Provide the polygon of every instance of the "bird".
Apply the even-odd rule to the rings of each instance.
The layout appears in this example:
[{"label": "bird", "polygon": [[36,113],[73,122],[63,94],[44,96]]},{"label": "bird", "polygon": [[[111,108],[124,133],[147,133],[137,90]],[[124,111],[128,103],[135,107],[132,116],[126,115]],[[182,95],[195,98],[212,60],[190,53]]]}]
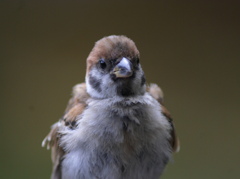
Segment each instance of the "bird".
[{"label": "bird", "polygon": [[172,159],[173,153],[178,151],[180,146],[171,115],[163,103],[163,93],[160,87],[156,84],[146,82],[145,75],[140,63],[140,54],[133,40],[123,35],[111,35],[102,38],[96,42],[86,61],[86,71],[85,82],[78,84],[73,87],[72,96],[63,115],[56,123],[52,125],[49,133],[42,142],[42,146],[51,149],[51,155],[53,166],[51,177],[53,179],[156,179],[161,176],[167,163]]}]

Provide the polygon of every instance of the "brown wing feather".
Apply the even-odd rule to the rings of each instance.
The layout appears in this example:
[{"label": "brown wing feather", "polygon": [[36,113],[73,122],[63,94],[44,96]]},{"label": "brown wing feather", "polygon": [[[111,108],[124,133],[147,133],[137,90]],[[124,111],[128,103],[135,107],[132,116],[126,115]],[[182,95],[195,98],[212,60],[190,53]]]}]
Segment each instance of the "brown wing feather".
[{"label": "brown wing feather", "polygon": [[171,134],[172,138],[170,142],[170,143],[174,152],[178,152],[180,148],[180,143],[177,137],[175,127],[174,128],[173,120],[169,112],[165,106],[163,104],[163,93],[159,86],[155,84],[150,84],[147,88],[147,90],[150,94],[152,96],[160,103],[162,109],[162,113],[168,120],[172,127]]},{"label": "brown wing feather", "polygon": [[66,126],[74,129],[76,127],[76,123],[78,119],[77,116],[81,115],[84,110],[87,107],[86,102],[89,97],[89,96],[86,91],[86,85],[85,83],[81,83],[74,86],[73,89],[72,97],[69,101],[63,117],[56,123],[52,126],[50,131],[49,133],[45,138],[42,143],[42,146],[47,146],[47,150],[51,148],[52,152],[52,156],[53,168],[51,179],[61,179],[61,162],[65,152],[64,151],[59,145],[59,140],[61,136],[59,132],[61,128],[66,127]]}]

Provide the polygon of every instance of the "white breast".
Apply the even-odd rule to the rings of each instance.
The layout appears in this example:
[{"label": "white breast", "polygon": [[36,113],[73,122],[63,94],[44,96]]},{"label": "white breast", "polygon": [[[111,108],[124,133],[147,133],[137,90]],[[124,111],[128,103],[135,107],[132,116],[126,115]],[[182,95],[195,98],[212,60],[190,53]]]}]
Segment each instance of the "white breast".
[{"label": "white breast", "polygon": [[144,96],[136,98],[122,99],[121,98],[101,100],[90,100],[87,108],[79,121],[78,127],[75,130],[67,129],[63,131],[64,135],[61,139],[61,144],[67,152],[62,164],[62,175],[63,179],[93,179],[97,178],[104,179],[140,179],[151,178],[149,179],[159,178],[171,154],[168,141],[170,137],[169,131],[171,126],[166,119],[161,113],[160,105],[147,93]]}]

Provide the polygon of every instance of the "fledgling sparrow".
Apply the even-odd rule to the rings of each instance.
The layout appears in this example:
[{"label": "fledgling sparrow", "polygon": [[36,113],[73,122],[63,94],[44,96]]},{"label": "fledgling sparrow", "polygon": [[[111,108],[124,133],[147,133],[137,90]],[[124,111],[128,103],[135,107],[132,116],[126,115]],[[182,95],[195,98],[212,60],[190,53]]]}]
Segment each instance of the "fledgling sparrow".
[{"label": "fledgling sparrow", "polygon": [[173,152],[178,150],[179,144],[172,121],[169,113],[162,103],[163,97],[162,91],[156,84],[146,85],[144,73],[139,62],[139,52],[133,41],[125,36],[118,36],[112,35],[98,40],[87,59],[86,83],[77,84],[73,89],[73,93],[63,117],[56,123],[52,127],[50,132],[44,140],[42,145],[52,149],[52,158],[53,164],[52,179],[156,179],[160,177]]}]

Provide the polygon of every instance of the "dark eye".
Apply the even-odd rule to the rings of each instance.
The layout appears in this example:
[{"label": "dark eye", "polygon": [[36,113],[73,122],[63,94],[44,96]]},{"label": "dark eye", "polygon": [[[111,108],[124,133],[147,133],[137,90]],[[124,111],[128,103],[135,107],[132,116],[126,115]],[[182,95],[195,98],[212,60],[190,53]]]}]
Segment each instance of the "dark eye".
[{"label": "dark eye", "polygon": [[102,59],[99,60],[100,68],[105,69],[107,65],[106,66],[106,62]]}]

